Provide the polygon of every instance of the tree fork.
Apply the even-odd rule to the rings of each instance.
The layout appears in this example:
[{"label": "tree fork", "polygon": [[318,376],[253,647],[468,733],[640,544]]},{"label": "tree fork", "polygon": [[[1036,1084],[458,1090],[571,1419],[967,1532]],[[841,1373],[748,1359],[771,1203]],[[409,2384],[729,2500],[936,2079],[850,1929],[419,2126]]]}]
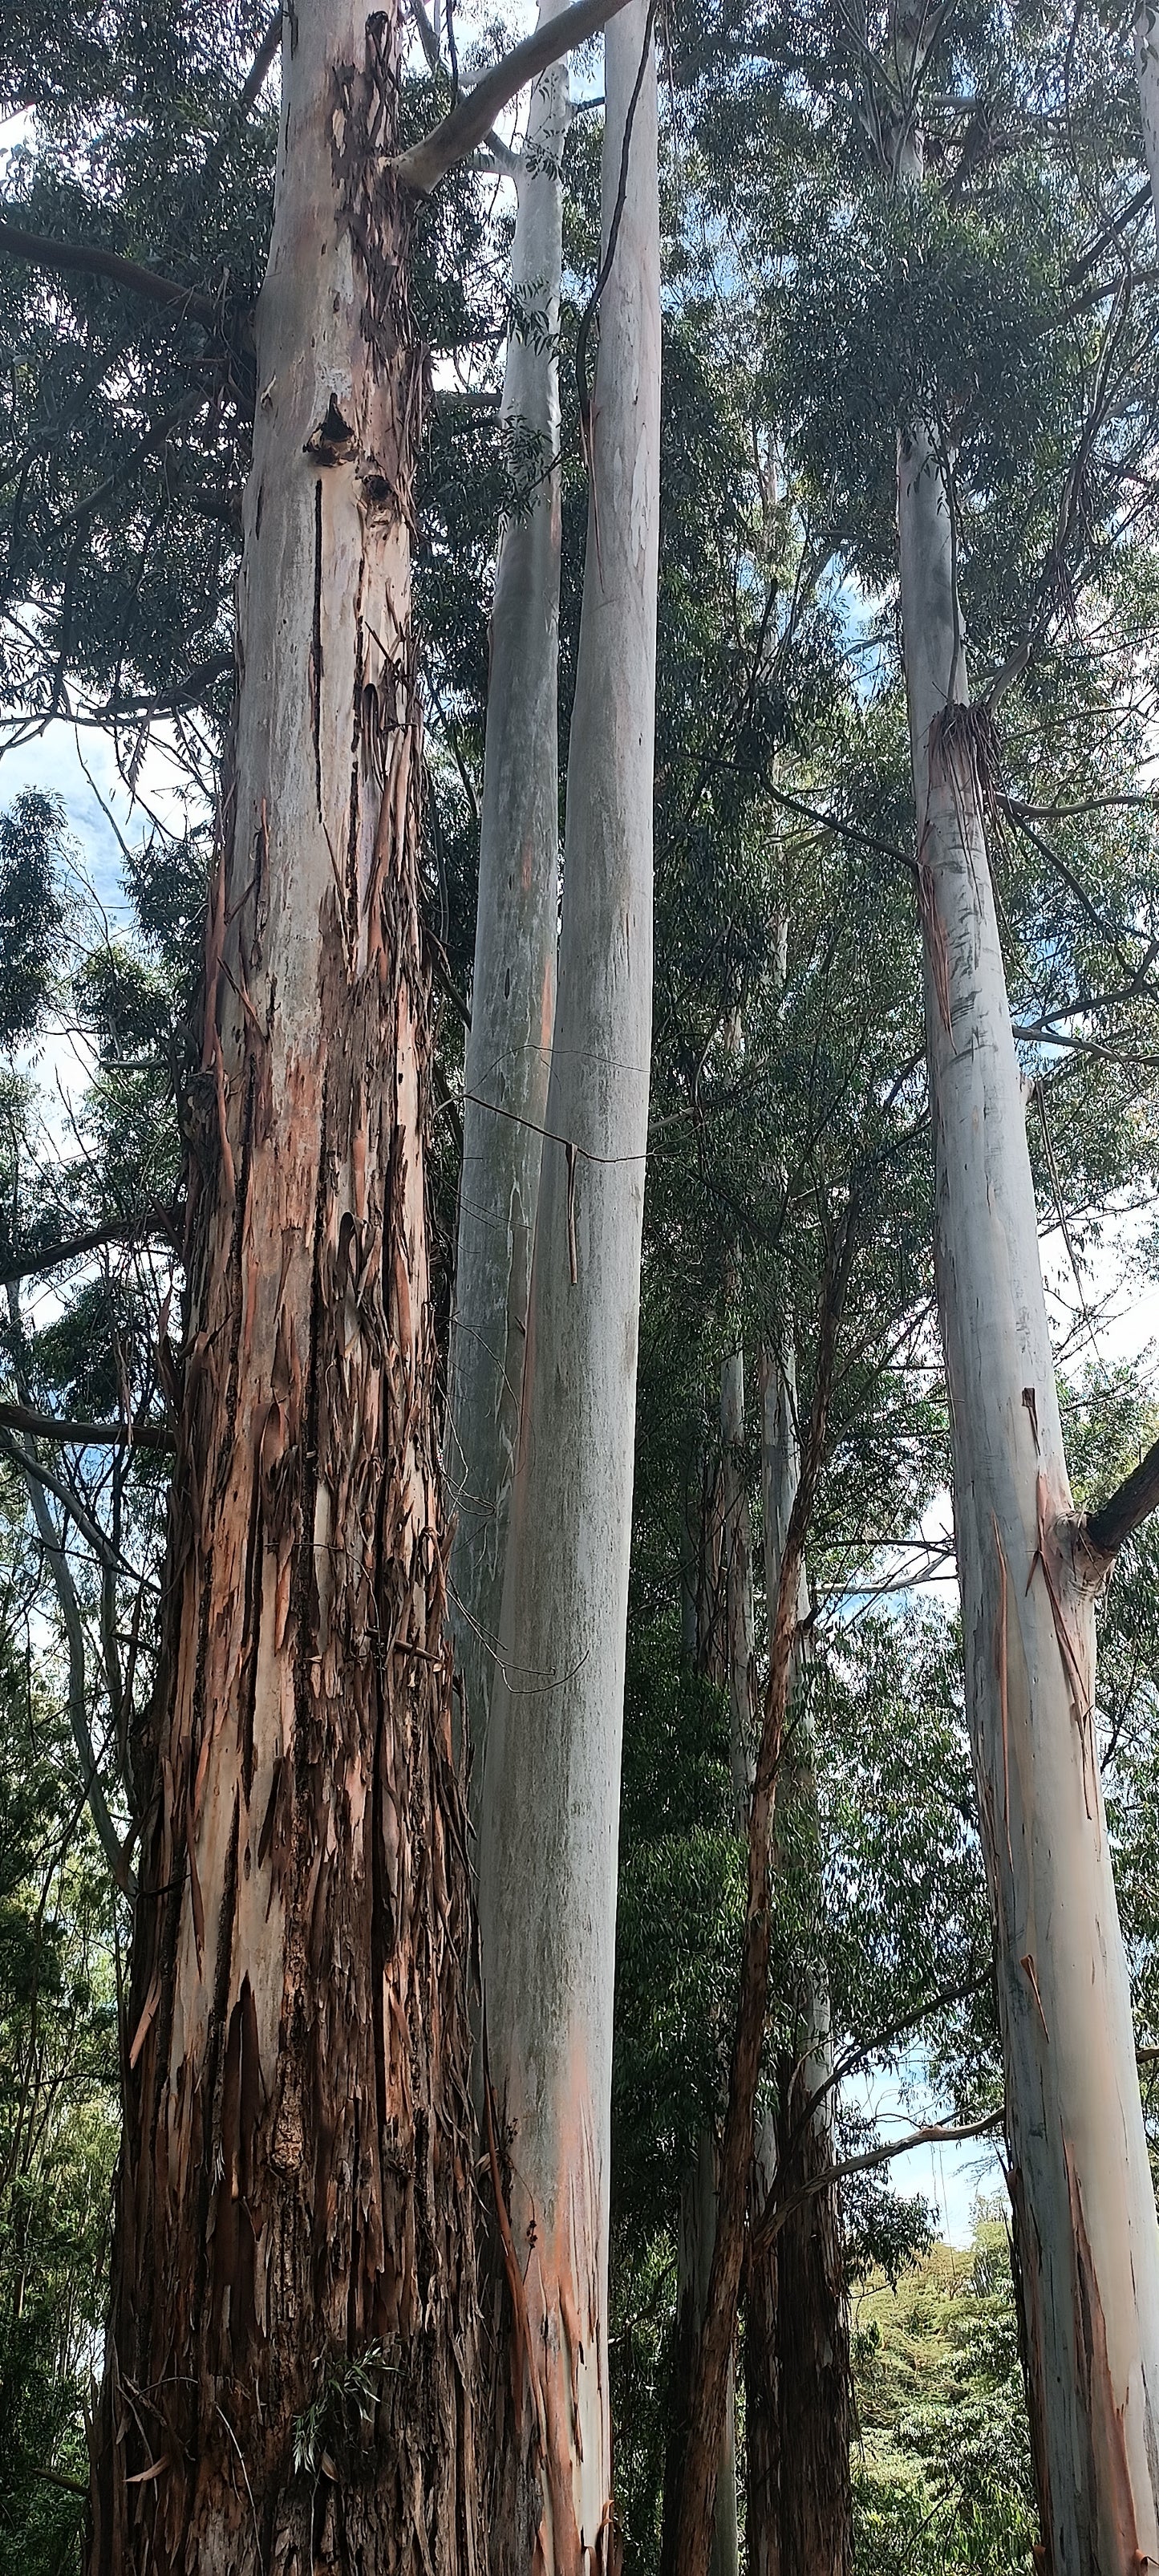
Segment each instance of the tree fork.
[{"label": "tree fork", "polygon": [[214,1114],[210,1148],[190,1171],[183,1396],[166,1568],[165,1654],[153,1721],[153,1801],[142,1840],[124,2067],[125,2112],[104,2387],[94,2440],[92,2576],[288,2576],[291,2568],[414,2565],[457,2576],[482,2565],[474,2416],[476,2329],[467,1993],[469,1914],[464,1818],[451,1750],[449,1661],[442,1634],[446,1552],[431,1421],[434,1366],[423,1197],[429,1030],[418,913],[419,712],[410,629],[410,530],[425,373],[407,318],[407,209],[390,177],[401,63],[397,10],[366,18],[354,0],[321,0],[288,28],[273,239],[257,316],[260,397],[245,501],[235,753],[221,799],[220,860],[206,934],[203,1071]]}]

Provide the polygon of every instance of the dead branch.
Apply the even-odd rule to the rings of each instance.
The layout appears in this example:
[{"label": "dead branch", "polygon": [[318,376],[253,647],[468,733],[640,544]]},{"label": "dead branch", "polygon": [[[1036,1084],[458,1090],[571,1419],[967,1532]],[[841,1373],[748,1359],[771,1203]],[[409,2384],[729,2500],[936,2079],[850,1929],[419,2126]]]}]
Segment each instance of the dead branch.
[{"label": "dead branch", "polygon": [[143,1243],[157,1235],[172,1248],[178,1211],[156,1207],[135,1216],[114,1218],[52,1244],[15,1247],[0,1256],[0,1286],[61,1268],[97,1250],[116,1244]]}]

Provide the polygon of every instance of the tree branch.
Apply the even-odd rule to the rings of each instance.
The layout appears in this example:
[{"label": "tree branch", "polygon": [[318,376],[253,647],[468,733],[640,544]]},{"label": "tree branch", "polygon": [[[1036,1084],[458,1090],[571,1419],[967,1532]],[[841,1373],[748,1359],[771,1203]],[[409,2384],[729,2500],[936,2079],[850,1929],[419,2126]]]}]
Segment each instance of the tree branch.
[{"label": "tree branch", "polygon": [[0,1286],[15,1282],[25,1277],[56,1269],[108,1245],[149,1240],[156,1232],[171,1245],[178,1211],[157,1207],[137,1217],[111,1219],[69,1238],[39,1246],[14,1247],[0,1256]]},{"label": "tree branch", "polygon": [[128,1445],[171,1454],[175,1446],[174,1433],[168,1425],[152,1421],[135,1424],[89,1422],[39,1413],[21,1404],[0,1402],[0,1429],[66,1446],[91,1447],[116,1447]]},{"label": "tree branch", "polygon": [[279,51],[281,40],[283,11],[280,3],[274,10],[229,119],[230,127],[243,124],[254,107]]},{"label": "tree branch", "polygon": [[0,252],[38,267],[105,278],[156,304],[182,307],[188,317],[219,330],[223,314],[218,300],[201,290],[184,286],[132,261],[94,245],[62,242],[28,232],[0,219]]},{"label": "tree branch", "polygon": [[445,174],[484,141],[496,117],[525,85],[606,24],[626,4],[626,0],[571,0],[569,5],[539,28],[481,76],[431,134],[389,164],[400,183],[418,194],[429,194]]},{"label": "tree branch", "polygon": [[1159,1506],[1159,1443],[1157,1439],[1136,1467],[1104,1502],[1086,1517],[1085,1536],[1097,1553],[1112,1560],[1130,1536]]},{"label": "tree branch", "polygon": [[408,0],[410,13],[417,30],[424,55],[431,72],[437,74],[443,69],[441,54],[434,27],[424,4],[424,0]]},{"label": "tree branch", "polygon": [[[62,1534],[58,1531],[49,1507],[45,1486],[50,1480],[40,1467],[30,1440],[26,1438],[8,1454],[23,1467],[30,1506],[56,1591],[68,1649],[68,1707],[71,1730],[81,1766],[82,1785],[95,1831],[116,1885],[127,1896],[135,1900],[136,1881],[106,1801],[88,1721],[85,1687],[85,1647],[84,1624]],[[20,1314],[17,1289],[10,1285],[6,1292],[10,1321],[19,1332]],[[79,1522],[84,1516],[65,1495],[65,1506]],[[28,1391],[18,1363],[17,1380],[22,1395]]]},{"label": "tree branch", "polygon": [[1003,2124],[1004,2113],[999,2111],[964,2126],[925,2125],[898,2139],[829,2166],[810,2177],[771,2208],[776,2199],[775,2181],[752,2236],[753,2253],[763,2252],[798,2206],[850,2176],[877,2168],[891,2160],[924,2145],[958,2144],[993,2133]]}]

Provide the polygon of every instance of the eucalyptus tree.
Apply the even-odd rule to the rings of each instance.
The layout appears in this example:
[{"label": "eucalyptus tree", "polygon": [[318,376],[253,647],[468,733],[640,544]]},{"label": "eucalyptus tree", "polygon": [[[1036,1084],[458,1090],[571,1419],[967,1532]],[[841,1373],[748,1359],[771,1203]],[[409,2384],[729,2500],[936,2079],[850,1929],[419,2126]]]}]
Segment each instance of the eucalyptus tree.
[{"label": "eucalyptus tree", "polygon": [[[838,515],[845,558],[865,585],[890,582],[888,523],[895,437],[900,430],[901,609],[919,822],[915,876],[926,949],[926,1001],[939,1189],[939,1279],[958,1454],[955,1488],[983,1822],[998,1913],[1013,2166],[1034,2216],[1027,2270],[1028,2328],[1044,2534],[1060,2567],[1121,2563],[1156,2546],[1146,2448],[1156,2233],[1091,1727],[1093,1601],[1100,1516],[1084,1536],[1069,1508],[1039,1267],[1036,1200],[988,866],[1003,847],[1006,911],[1059,919],[1058,808],[1081,796],[1058,785],[1067,664],[1082,662],[1066,621],[1078,584],[1110,624],[1152,538],[1153,381],[1144,323],[1118,286],[1107,290],[1083,233],[1085,168],[1061,168],[1050,120],[1088,35],[1032,63],[1016,41],[987,57],[985,29],[896,20],[875,54],[871,32],[832,28],[820,65],[806,68],[794,33],[767,21],[750,51],[743,115],[752,133],[752,54],[770,56],[812,91],[814,180],[804,186],[796,241],[779,208],[762,233],[774,256],[794,248],[771,293],[799,317],[778,350],[820,507]],[[1072,974],[1053,1027],[1064,1049],[1094,1013],[1148,982],[1149,897],[1113,913],[1101,979]],[[923,200],[874,212],[868,171],[916,159],[926,98],[935,138]],[[1051,1055],[1033,1060],[1044,1133],[1039,1180],[1064,1211],[1074,1177],[1059,1179],[1049,1131],[1067,1082]],[[986,711],[965,709],[964,625],[972,617],[995,682]],[[1021,991],[1033,992],[1061,969],[1061,941],[1047,961],[1021,927],[1011,934]],[[1137,723],[1126,705],[1108,710],[1100,755],[1113,774]],[[1019,672],[1030,675],[1002,711],[1007,760],[1042,783],[1018,794],[1003,771],[994,711]],[[1066,203],[1064,235],[1046,260],[1030,207]],[[1086,860],[1064,934],[1085,948]],[[1109,2349],[1075,2320],[1097,2314],[1101,2262]],[[1054,1898],[1049,1849],[1063,1844],[1076,1845]],[[1099,2031],[1068,2038],[1068,2017],[1091,2008]],[[1020,1014],[1045,1040],[1049,1013]],[[1113,1099],[1122,1079],[1113,1061],[1102,1076]],[[801,287],[829,264],[824,295]],[[1074,332],[1074,271],[1085,280]],[[1111,2053],[1092,2084],[1095,2045]],[[1072,746],[1088,722],[1075,704]]]},{"label": "eucalyptus tree", "polygon": [[660,338],[656,79],[651,5],[632,0],[606,34],[599,346],[593,390],[579,386],[590,491],[583,601],[570,734],[559,974],[502,1617],[479,1802],[479,1895],[488,2139],[510,2297],[511,2423],[492,2539],[501,2568],[578,2569],[608,2547],[612,2508],[607,2332],[610,2112],[616,1857],[652,995],[652,794],[659,474]]},{"label": "eucalyptus tree", "polygon": [[[793,2020],[780,2066],[776,2105],[757,2131],[751,2189],[754,2232],[745,2296],[746,2414],[749,2448],[748,2560],[756,2576],[815,2570],[818,2576],[847,2576],[851,2563],[851,2375],[846,2257],[839,2186],[828,2178],[836,2160],[837,2084],[827,1963],[809,1916],[819,1925],[815,1890],[824,1862],[818,1824],[813,1718],[798,1666],[797,1697],[779,1793],[778,1877],[787,1881],[793,1858],[814,1882],[814,1903],[802,1909],[808,1930],[797,1956],[788,1959]],[[799,1473],[795,1357],[765,1350],[761,1366],[761,1472],[766,1602],[775,1606]],[[757,2240],[764,2209],[801,2195],[775,2238],[761,2248]],[[807,1635],[812,1610],[804,1566],[796,1603],[799,1635]]]},{"label": "eucalyptus tree", "polygon": [[[957,1559],[962,1590],[968,1696],[993,1913],[1006,2071],[1007,2113],[1040,2513],[1053,2563],[1062,2570],[1134,2565],[1159,2551],[1159,2236],[1136,2070],[1129,1990],[1103,1806],[1094,1724],[1095,1598],[1113,1559],[1072,1507],[1039,1254],[1037,1210],[988,853],[987,796],[995,758],[992,710],[969,707],[951,470],[928,423],[916,416],[898,435],[900,597],[917,816],[917,889],[925,958],[927,1048],[935,1140],[939,1309],[951,1398]],[[920,187],[923,155],[916,86],[921,54],[903,47],[893,168],[902,187]]]},{"label": "eucalyptus tree", "polygon": [[[397,2472],[368,2465],[341,2501],[346,2541],[378,2553],[421,2528],[437,2563],[453,2565],[479,2511],[471,2454],[474,2283],[470,2208],[455,2177],[466,2157],[466,1887],[441,1620],[445,1548],[437,1495],[423,1171],[426,988],[417,916],[418,711],[409,623],[409,515],[421,381],[406,304],[407,204],[386,164],[396,144],[400,26],[341,6],[313,13],[283,47],[282,145],[271,249],[255,330],[260,393],[245,503],[236,733],[207,929],[201,1079],[205,1116],[189,1178],[182,1403],[167,1574],[166,1680],[152,1752],[159,1789],[142,1846],[93,2565],[253,2563],[338,2523],[334,2483],[315,2501],[296,2475],[312,2437],[291,2427],[316,2409],[312,2473],[353,2386],[390,2421]],[[129,2385],[162,2391],[146,2421],[127,2402]]]},{"label": "eucalyptus tree", "polygon": [[[410,525],[424,377],[406,297],[413,200],[480,139],[505,97],[605,13],[587,8],[475,86],[426,143],[400,156],[401,19],[334,3],[284,34],[280,160],[267,273],[252,329],[258,399],[244,501],[236,724],[220,797],[184,1251],[187,1293],[163,1672],[146,1758],[153,1788],[141,1839],[112,2301],[94,2491],[93,2566],[265,2564],[267,2553],[422,2550],[439,2568],[471,2563],[481,2544],[468,2058],[469,1902],[443,1628],[446,1544],[434,1451],[434,1366],[424,1187],[429,1041],[418,888],[420,721],[410,617]],[[10,226],[1,246],[36,272],[107,270],[101,253]],[[381,2434],[339,2490],[331,2466],[360,2415]],[[116,254],[116,283],[156,301],[164,284],[127,276]],[[72,645],[66,578],[60,668]]]},{"label": "eucalyptus tree", "polygon": [[457,1520],[450,1570],[452,1632],[477,1760],[482,1755],[502,1602],[509,1500],[517,1441],[532,1248],[554,1015],[558,897],[558,648],[561,521],[558,355],[562,256],[562,159],[569,115],[567,69],[556,64],[532,86],[525,140],[512,172],[516,194],[501,427],[512,484],[509,516],[500,538],[492,603],[471,1016],[464,1067],[463,1137],[445,1455]]}]

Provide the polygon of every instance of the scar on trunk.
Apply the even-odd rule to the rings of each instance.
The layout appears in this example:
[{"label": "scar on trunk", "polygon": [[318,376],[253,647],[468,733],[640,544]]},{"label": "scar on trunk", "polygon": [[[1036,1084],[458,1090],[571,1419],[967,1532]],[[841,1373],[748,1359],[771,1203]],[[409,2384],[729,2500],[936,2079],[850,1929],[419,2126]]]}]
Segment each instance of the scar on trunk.
[{"label": "scar on trunk", "polygon": [[568,1139],[565,1143],[565,1154],[567,1170],[567,1230],[570,1280],[573,1285],[578,1283],[578,1255],[575,1210],[575,1188],[578,1147],[574,1141]]},{"label": "scar on trunk", "polygon": [[1029,1952],[1021,1957],[1020,1963],[1029,1980],[1045,2036],[1049,2045],[1050,2036],[1037,1979],[1033,1955]]}]

